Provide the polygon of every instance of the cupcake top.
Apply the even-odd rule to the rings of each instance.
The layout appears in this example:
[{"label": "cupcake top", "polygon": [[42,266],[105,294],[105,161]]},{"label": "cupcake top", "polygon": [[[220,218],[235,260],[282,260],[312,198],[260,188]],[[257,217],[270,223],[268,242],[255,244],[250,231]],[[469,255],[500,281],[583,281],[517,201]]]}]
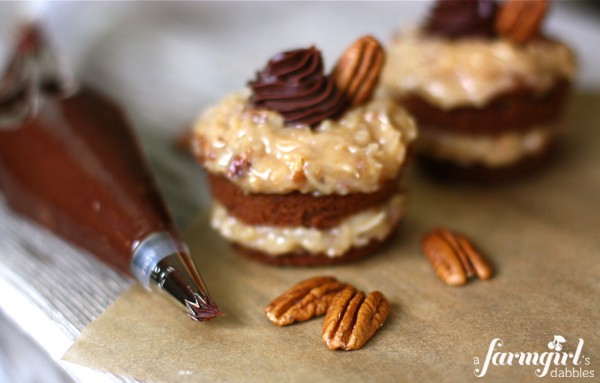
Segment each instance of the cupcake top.
[{"label": "cupcake top", "polygon": [[571,81],[577,71],[573,53],[564,43],[544,37],[539,29],[547,8],[547,1],[538,0],[532,1],[509,0],[498,6],[493,0],[442,0],[437,2],[425,23],[420,27],[407,30],[394,37],[389,50],[389,59],[383,75],[386,90],[398,98],[408,94],[416,95],[443,110],[464,106],[484,107],[491,99],[501,94],[525,87],[541,94],[550,89],[559,81]]},{"label": "cupcake top", "polygon": [[372,95],[383,63],[383,49],[372,37],[362,37],[343,54],[331,74],[325,76],[320,52],[314,47],[285,52],[274,56],[249,84],[249,88],[229,95],[202,114],[195,124],[192,144],[195,155],[208,171],[224,176],[246,192],[280,194],[296,191],[315,194],[345,194],[357,192],[371,193],[378,190],[382,181],[395,179],[406,160],[408,146],[416,137],[416,127],[412,118],[400,107],[386,99],[373,99]]}]

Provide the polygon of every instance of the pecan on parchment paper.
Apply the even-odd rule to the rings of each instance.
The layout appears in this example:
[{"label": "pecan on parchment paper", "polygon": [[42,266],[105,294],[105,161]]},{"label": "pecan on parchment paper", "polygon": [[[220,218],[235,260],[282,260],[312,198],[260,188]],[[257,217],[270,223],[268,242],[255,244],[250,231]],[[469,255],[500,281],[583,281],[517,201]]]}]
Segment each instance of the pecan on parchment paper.
[{"label": "pecan on parchment paper", "polygon": [[492,275],[492,271],[491,267],[484,257],[477,251],[473,245],[464,235],[442,228],[436,228],[425,235],[421,244],[423,252],[428,258],[437,276],[448,285],[455,286],[463,285],[467,282],[468,278],[476,276],[481,279],[489,279]]},{"label": "pecan on parchment paper", "polygon": [[279,326],[284,326],[292,324],[296,322],[305,321],[317,316],[325,314],[331,302],[335,296],[347,286],[347,284],[340,282],[335,278],[330,276],[323,276],[309,279],[299,283],[278,297],[265,308],[265,313],[270,321]]},{"label": "pecan on parchment paper", "polygon": [[324,319],[323,324],[322,339],[329,349],[334,350],[340,349],[349,350],[357,350],[364,346],[366,343],[384,323],[388,315],[390,306],[386,298],[381,292],[375,291],[365,297],[364,292],[358,292],[353,286],[348,286],[335,297],[330,306]]}]

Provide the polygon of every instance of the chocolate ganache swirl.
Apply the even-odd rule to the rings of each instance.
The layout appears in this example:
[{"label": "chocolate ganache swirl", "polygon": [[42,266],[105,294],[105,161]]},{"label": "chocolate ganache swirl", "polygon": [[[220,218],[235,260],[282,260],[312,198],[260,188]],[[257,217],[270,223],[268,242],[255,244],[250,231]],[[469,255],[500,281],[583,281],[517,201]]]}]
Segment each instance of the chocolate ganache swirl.
[{"label": "chocolate ganache swirl", "polygon": [[475,37],[492,38],[496,36],[495,25],[495,19],[498,7],[494,0],[438,0],[431,12],[425,24],[424,31],[432,35],[437,35],[449,38]]},{"label": "chocolate ganache swirl", "polygon": [[306,49],[299,49],[280,53],[271,58],[266,67],[256,75],[256,79],[249,83],[253,93],[250,100],[255,107],[268,109],[280,113],[287,125],[300,124],[305,124],[313,127],[325,119],[338,117],[343,111],[346,105],[343,95],[329,76],[323,74],[323,65],[320,51],[314,47]]}]

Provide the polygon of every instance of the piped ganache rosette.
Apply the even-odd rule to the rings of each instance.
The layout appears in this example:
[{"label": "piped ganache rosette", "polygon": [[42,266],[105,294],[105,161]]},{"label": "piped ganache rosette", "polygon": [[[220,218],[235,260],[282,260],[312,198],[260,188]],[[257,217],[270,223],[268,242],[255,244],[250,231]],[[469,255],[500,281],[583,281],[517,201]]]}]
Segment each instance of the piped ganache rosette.
[{"label": "piped ganache rosette", "polygon": [[344,53],[331,74],[325,75],[320,51],[314,47],[284,52],[274,56],[249,84],[248,89],[231,94],[203,113],[196,123],[193,131],[192,146],[195,156],[206,171],[213,199],[212,226],[242,253],[258,260],[280,265],[316,265],[340,263],[371,253],[390,236],[404,215],[405,194],[399,183],[400,175],[406,164],[409,146],[416,136],[416,125],[406,110],[389,100],[371,98],[383,63],[384,53],[378,42],[370,37],[362,37]]},{"label": "piped ganache rosette", "polygon": [[566,45],[543,34],[541,28],[549,3],[544,0],[523,1],[511,0],[499,3],[489,0],[438,0],[422,26],[404,31],[395,36],[388,49],[389,57],[383,76],[385,92],[403,104],[419,121],[420,133],[417,148],[418,156],[428,168],[446,176],[480,180],[505,180],[535,170],[548,158],[561,130],[563,109],[576,69],[574,55]]}]

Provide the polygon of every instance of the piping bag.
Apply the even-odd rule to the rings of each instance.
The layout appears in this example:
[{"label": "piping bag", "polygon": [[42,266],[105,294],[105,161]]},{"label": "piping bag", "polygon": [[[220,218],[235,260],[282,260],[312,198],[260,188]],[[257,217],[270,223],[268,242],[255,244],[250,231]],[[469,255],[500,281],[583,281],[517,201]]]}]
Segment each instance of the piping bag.
[{"label": "piping bag", "polygon": [[86,87],[78,87],[59,72],[53,52],[48,47],[38,24],[31,22],[22,27],[14,52],[0,83],[0,188],[11,208],[44,226],[59,236],[84,249],[114,268],[134,277],[148,289],[155,291],[181,306],[192,319],[203,321],[222,315],[209,294],[183,242],[142,150],[122,111],[111,100]]}]

